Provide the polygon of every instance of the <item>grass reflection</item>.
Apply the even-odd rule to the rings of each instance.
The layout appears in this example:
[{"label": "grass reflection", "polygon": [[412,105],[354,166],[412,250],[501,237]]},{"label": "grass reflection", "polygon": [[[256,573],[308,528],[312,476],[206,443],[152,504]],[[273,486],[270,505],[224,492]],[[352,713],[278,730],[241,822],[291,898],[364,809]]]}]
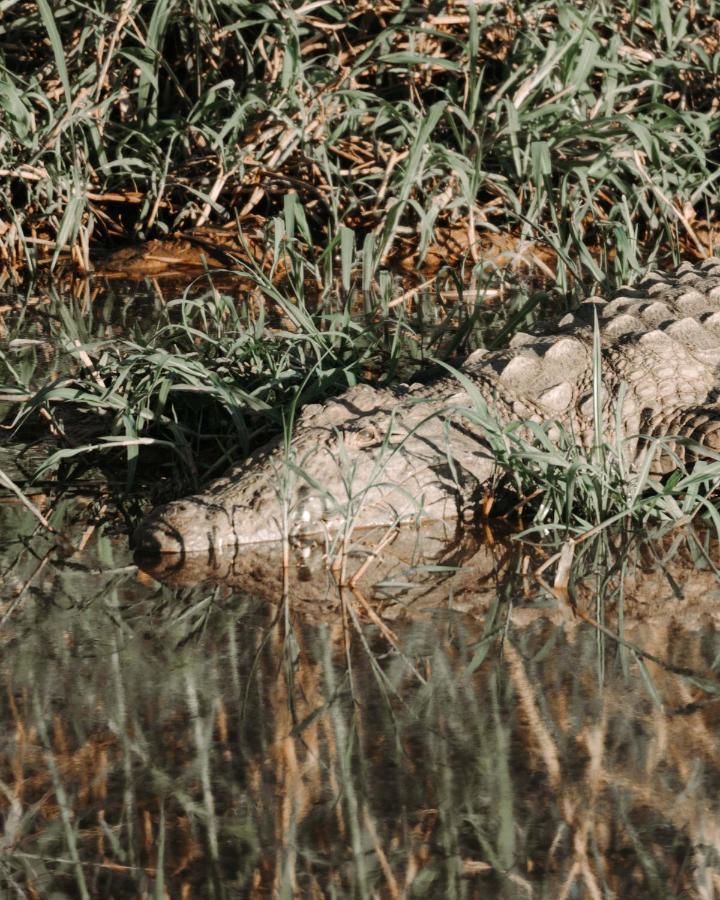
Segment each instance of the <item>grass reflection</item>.
[{"label": "grass reflection", "polygon": [[[711,896],[720,883],[718,699],[714,687],[719,658],[712,572],[690,567],[680,550],[651,566],[649,556],[622,559],[626,585],[621,598],[616,580],[588,579],[571,586],[579,609],[595,621],[602,606],[607,632],[622,630],[623,643],[574,616],[522,579],[523,561],[500,553],[494,601],[453,607],[453,581],[445,581],[446,603],[428,604],[428,581],[438,574],[417,569],[423,603],[381,604],[368,592],[336,591],[330,615],[322,614],[321,587],[315,582],[318,612],[309,614],[309,599],[272,603],[245,572],[243,589],[228,582],[171,590],[138,573],[107,537],[99,536],[76,559],[49,558],[2,628],[0,791],[3,824],[0,877],[16,896],[437,897]],[[5,546],[3,604],[11,604],[38,560],[37,540],[32,553]],[[661,615],[648,609],[665,584],[679,599]]]}]

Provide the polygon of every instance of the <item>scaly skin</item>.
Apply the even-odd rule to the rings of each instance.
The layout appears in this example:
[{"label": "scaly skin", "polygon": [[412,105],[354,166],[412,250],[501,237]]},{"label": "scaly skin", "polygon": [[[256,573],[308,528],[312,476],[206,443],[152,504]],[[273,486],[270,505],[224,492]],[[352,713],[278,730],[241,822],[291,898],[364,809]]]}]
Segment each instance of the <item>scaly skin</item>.
[{"label": "scaly skin", "polygon": [[[162,506],[141,523],[135,534],[135,546],[144,552],[223,555],[243,545],[291,536],[415,520],[473,517],[496,469],[492,423],[533,422],[548,424],[550,438],[556,440],[563,429],[587,449],[594,440],[592,389],[593,311],[597,311],[602,333],[603,431],[605,440],[621,445],[628,464],[637,466],[649,444],[637,435],[687,437],[720,451],[720,419],[717,402],[720,379],[720,259],[710,259],[695,267],[686,264],[672,275],[649,275],[639,286],[623,289],[610,301],[592,297],[573,315],[562,320],[551,334],[516,335],[507,351],[473,353],[456,376],[447,376],[428,386],[378,390],[361,385],[322,407],[308,407],[298,422],[289,450],[275,442],[202,494]],[[668,453],[653,464],[658,471],[673,465]]]}]

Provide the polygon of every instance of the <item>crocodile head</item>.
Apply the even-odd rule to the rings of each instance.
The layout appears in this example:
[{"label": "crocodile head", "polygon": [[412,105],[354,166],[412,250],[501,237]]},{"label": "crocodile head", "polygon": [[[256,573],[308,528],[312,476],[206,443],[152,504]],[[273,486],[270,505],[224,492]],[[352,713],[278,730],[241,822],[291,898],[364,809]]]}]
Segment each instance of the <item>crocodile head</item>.
[{"label": "crocodile head", "polygon": [[223,480],[212,484],[206,492],[160,507],[141,523],[135,534],[134,545],[141,553],[204,553],[213,556],[234,552],[239,546],[307,535],[339,532],[343,529],[393,524],[407,520],[458,518],[465,500],[471,501],[490,477],[494,465],[486,447],[474,436],[464,441],[454,433],[450,458],[447,417],[428,413],[424,402],[399,404],[396,393],[362,387],[323,407],[311,408],[303,414],[289,448],[277,446],[261,453]]}]

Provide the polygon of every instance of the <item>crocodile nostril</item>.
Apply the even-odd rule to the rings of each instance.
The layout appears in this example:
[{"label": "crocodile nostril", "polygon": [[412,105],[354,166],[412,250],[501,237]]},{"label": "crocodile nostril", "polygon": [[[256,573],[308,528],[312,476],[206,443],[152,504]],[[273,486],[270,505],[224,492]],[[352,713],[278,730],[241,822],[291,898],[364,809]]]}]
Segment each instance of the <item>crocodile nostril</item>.
[{"label": "crocodile nostril", "polygon": [[166,553],[183,553],[185,549],[183,535],[174,527],[166,521],[161,510],[141,521],[134,531],[132,538],[132,544],[134,551],[140,554],[151,556]]}]

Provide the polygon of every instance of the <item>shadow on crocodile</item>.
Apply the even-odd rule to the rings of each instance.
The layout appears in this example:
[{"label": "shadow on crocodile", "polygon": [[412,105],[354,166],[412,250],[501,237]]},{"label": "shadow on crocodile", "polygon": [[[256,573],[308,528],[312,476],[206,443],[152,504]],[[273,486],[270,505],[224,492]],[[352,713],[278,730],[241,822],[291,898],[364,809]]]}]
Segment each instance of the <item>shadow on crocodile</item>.
[{"label": "shadow on crocodile", "polygon": [[134,536],[135,548],[146,555],[180,554],[213,563],[253,545],[318,535],[329,541],[359,529],[429,521],[476,521],[485,497],[491,492],[512,440],[529,440],[539,426],[556,446],[570,437],[580,450],[590,453],[596,440],[593,337],[595,317],[600,325],[602,390],[600,400],[603,440],[622,460],[628,471],[637,470],[651,453],[649,468],[653,474],[664,474],[685,458],[688,442],[720,452],[720,421],[717,398],[720,381],[720,260],[712,258],[697,265],[684,264],[674,274],[652,274],[635,287],[620,290],[609,300],[593,296],[549,331],[516,335],[506,351],[475,351],[458,370],[429,384],[377,389],[361,384],[325,405],[306,406],[296,425],[289,447],[276,440],[201,494],[162,506],[141,522]]}]

